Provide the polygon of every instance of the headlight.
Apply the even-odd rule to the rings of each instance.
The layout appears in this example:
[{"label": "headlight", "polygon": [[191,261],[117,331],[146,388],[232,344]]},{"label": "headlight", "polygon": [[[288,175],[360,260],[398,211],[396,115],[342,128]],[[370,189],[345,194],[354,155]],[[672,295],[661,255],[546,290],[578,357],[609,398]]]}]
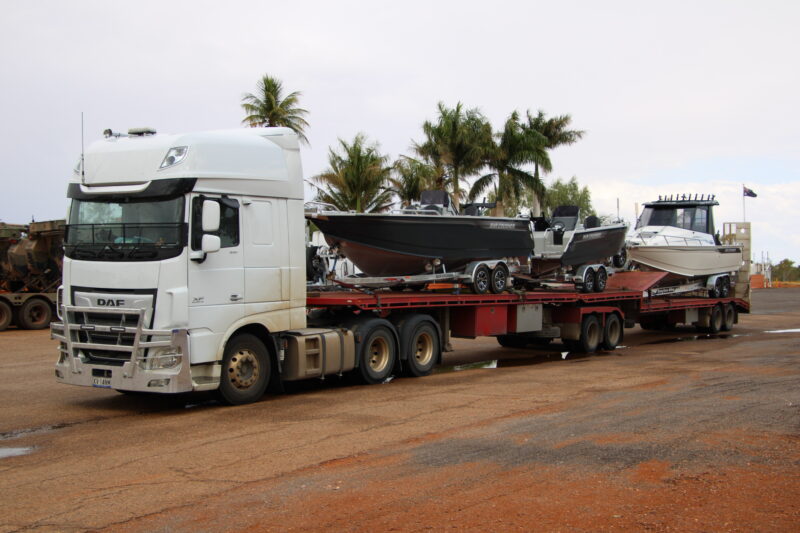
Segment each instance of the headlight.
[{"label": "headlight", "polygon": [[140,365],[145,369],[154,370],[175,368],[181,361],[182,355],[180,347],[172,347],[168,348],[152,349],[151,348],[149,356],[144,360],[140,360]]},{"label": "headlight", "polygon": [[169,149],[160,166],[159,169],[163,169],[177,164],[184,160],[188,152],[188,146],[177,146]]}]

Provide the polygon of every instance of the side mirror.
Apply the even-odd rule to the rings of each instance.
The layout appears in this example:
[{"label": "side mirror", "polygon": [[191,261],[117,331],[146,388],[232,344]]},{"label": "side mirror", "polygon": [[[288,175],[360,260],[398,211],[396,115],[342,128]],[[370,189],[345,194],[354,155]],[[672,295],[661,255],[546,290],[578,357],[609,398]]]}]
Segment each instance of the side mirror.
[{"label": "side mirror", "polygon": [[221,240],[219,236],[207,234],[202,235],[201,249],[203,253],[213,253],[218,252],[221,248]]},{"label": "side mirror", "polygon": [[219,202],[211,200],[204,200],[202,210],[202,230],[204,233],[211,232],[215,232],[219,230],[220,220],[220,206]]}]

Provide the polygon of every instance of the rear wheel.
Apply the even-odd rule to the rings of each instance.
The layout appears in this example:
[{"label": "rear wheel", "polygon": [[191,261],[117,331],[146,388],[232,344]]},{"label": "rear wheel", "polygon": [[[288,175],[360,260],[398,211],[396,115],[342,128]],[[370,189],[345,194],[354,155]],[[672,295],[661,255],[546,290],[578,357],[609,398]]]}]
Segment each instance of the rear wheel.
[{"label": "rear wheel", "polygon": [[223,357],[221,378],[219,392],[222,401],[231,405],[250,403],[258,400],[264,393],[268,384],[271,369],[269,355],[262,341],[252,334],[238,334],[228,341]]},{"label": "rear wheel", "polygon": [[612,263],[614,267],[620,269],[624,267],[627,261],[627,253],[625,248],[623,247],[618,254],[614,255],[612,259]]},{"label": "rear wheel", "polygon": [[603,340],[601,345],[604,350],[614,350],[622,340],[623,336],[623,325],[618,315],[614,313],[607,315],[603,332]]},{"label": "rear wheel", "polygon": [[440,348],[439,336],[437,328],[427,317],[419,315],[411,318],[401,326],[401,345],[406,357],[405,374],[412,377],[421,377],[430,374],[439,358]]},{"label": "rear wheel", "polygon": [[711,298],[718,298],[722,297],[722,294],[724,285],[724,281],[722,277],[720,277],[715,280],[714,287],[708,291]]},{"label": "rear wheel", "polygon": [[724,322],[724,318],[722,308],[720,305],[714,305],[710,312],[709,323],[707,328],[707,332],[714,334],[719,333],[722,329]]},{"label": "rear wheel", "polygon": [[579,341],[580,350],[586,353],[592,353],[596,351],[603,339],[603,332],[598,319],[595,315],[585,315],[582,321],[581,328],[581,335]]},{"label": "rear wheel", "polygon": [[39,298],[31,298],[26,301],[19,309],[17,317],[17,325],[23,329],[37,330],[42,329],[48,326],[52,318],[52,310],[49,303]]},{"label": "rear wheel", "polygon": [[0,331],[4,331],[11,324],[12,318],[12,309],[10,305],[4,301],[0,301]]},{"label": "rear wheel", "polygon": [[734,306],[730,302],[724,306],[723,312],[722,331],[729,331],[733,329],[736,317],[736,311]]},{"label": "rear wheel", "polygon": [[491,283],[491,277],[489,269],[487,265],[481,263],[475,270],[473,274],[473,289],[476,294],[484,294],[489,291]]},{"label": "rear wheel", "polygon": [[357,328],[359,332],[363,331],[363,341],[358,344],[358,367],[356,371],[361,380],[368,384],[378,384],[386,380],[393,372],[397,359],[398,351],[393,326],[388,321],[381,319],[373,319],[365,322]]},{"label": "rear wheel", "polygon": [[594,291],[599,293],[604,291],[607,285],[608,277],[607,269],[602,266],[597,269],[595,276],[595,282]]},{"label": "rear wheel", "polygon": [[499,262],[491,272],[490,287],[491,292],[495,294],[499,294],[505,291],[508,283],[509,271],[507,267]]}]

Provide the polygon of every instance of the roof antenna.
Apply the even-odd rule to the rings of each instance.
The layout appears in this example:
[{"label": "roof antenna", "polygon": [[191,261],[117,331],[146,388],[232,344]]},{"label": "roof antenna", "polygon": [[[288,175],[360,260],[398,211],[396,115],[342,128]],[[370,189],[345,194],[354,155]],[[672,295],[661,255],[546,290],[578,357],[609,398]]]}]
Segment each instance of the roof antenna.
[{"label": "roof antenna", "polygon": [[84,156],[84,115],[81,111],[81,159],[80,163],[81,171],[81,184],[85,186],[85,179]]}]

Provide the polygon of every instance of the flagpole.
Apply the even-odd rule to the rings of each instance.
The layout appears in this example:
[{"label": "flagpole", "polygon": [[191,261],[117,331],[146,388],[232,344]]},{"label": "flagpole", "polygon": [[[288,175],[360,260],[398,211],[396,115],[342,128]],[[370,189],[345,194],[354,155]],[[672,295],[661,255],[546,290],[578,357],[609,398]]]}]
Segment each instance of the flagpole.
[{"label": "flagpole", "polygon": [[745,185],[743,184],[742,183],[743,189],[742,188],[743,207],[743,222],[746,222],[746,218],[745,203],[746,196],[744,193],[744,189]]}]

